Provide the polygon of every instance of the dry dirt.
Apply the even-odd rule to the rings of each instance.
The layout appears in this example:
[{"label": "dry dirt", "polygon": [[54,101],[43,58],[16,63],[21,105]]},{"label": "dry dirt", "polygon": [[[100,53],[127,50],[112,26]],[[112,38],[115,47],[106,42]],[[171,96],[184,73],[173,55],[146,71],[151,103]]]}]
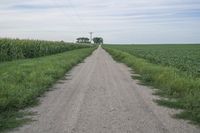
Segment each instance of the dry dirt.
[{"label": "dry dirt", "polygon": [[29,109],[29,111],[37,112],[37,115],[33,116],[34,121],[27,124],[13,131],[15,133],[200,133],[200,129],[190,124],[186,121],[172,118],[171,115],[178,111],[156,105],[153,101],[156,97],[152,95],[153,90],[141,85],[138,85],[136,81],[131,78],[131,73],[129,68],[122,64],[115,62],[109,54],[104,51],[100,46],[95,52],[82,63],[75,67],[70,73],[66,75],[66,79],[60,81],[54,86],[52,91],[47,92],[45,96],[40,99],[41,103],[39,106]]}]

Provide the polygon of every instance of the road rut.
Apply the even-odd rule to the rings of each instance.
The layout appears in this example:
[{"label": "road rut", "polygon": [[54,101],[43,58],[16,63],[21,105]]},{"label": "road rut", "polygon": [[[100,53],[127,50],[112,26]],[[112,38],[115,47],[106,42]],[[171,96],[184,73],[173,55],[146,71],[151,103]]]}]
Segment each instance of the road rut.
[{"label": "road rut", "polygon": [[199,128],[189,124],[184,120],[180,120],[172,118],[171,115],[178,111],[156,105],[153,101],[157,96],[152,96],[153,90],[141,85],[137,84],[137,82],[131,78],[131,72],[129,68],[122,64],[115,62],[109,54],[104,51],[100,46],[96,51],[82,63],[77,66],[66,75],[66,79],[60,80],[57,84],[53,86],[53,90],[46,93],[46,95],[40,99],[41,104],[28,110],[37,113],[37,115],[33,116],[34,121],[27,124],[13,131],[15,133],[200,133],[200,129]]}]

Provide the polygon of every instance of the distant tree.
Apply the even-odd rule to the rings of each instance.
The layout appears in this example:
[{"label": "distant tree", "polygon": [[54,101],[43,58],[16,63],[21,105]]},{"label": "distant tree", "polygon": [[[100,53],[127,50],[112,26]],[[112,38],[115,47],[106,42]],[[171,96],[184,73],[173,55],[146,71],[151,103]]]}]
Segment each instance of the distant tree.
[{"label": "distant tree", "polygon": [[90,43],[90,42],[89,38],[85,37],[81,37],[77,38],[77,41],[75,42],[80,43]]},{"label": "distant tree", "polygon": [[97,44],[103,44],[103,38],[101,37],[94,37],[93,40],[94,43]]},{"label": "distant tree", "polygon": [[66,43],[62,40],[61,39],[60,43],[64,44]]}]

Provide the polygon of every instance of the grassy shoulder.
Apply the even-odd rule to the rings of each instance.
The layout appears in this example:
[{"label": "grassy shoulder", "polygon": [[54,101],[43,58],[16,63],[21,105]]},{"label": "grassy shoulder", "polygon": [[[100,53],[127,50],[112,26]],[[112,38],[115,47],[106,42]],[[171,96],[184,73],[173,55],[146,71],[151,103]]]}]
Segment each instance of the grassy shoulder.
[{"label": "grassy shoulder", "polygon": [[[157,93],[159,95],[163,97],[163,101],[162,98],[158,102],[157,100],[158,104],[167,106],[173,108],[179,108],[184,110],[181,113],[176,115],[177,117],[185,119],[189,119],[195,123],[200,124],[200,79],[198,78],[194,78],[184,73],[181,73],[178,69],[171,67],[167,67],[150,63],[146,60],[141,58],[136,57],[126,52],[121,51],[113,48],[109,48],[105,46],[103,46],[104,49],[111,54],[114,59],[121,62],[125,63],[126,65],[130,67],[136,72],[141,75],[140,80],[144,83],[148,85],[154,86],[154,87],[159,89]],[[165,99],[167,98],[168,100]]]},{"label": "grassy shoulder", "polygon": [[43,57],[31,59],[27,59],[8,62],[0,63],[0,131],[18,126],[26,121],[23,117],[23,114],[18,112],[18,110],[22,109],[28,106],[35,104],[37,101],[37,97],[41,95],[58,79],[64,76],[64,74],[68,71],[74,66],[79,63],[85,58],[91,54],[95,48],[87,48],[83,49],[74,50],[67,52],[50,56]]}]

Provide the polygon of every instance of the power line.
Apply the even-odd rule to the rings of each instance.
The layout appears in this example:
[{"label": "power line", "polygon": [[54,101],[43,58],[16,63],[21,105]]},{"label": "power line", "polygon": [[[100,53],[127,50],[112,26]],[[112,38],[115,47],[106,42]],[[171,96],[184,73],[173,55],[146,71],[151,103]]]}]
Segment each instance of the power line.
[{"label": "power line", "polygon": [[67,0],[69,4],[72,8],[76,17],[83,23],[84,23],[82,19],[78,13],[76,9],[72,3],[71,0]]},{"label": "power line", "polygon": [[[71,1],[72,0],[67,0],[68,4],[72,9],[73,13],[76,17],[78,19],[78,23],[82,25],[81,27],[85,28],[85,24],[86,25],[84,21],[82,20],[80,16],[77,12],[77,11]],[[56,0],[52,0],[52,1],[54,4],[59,6],[62,5],[66,6],[66,9],[68,7],[64,1],[61,2],[63,3],[58,3],[60,2]],[[63,10],[63,8],[58,8],[63,14],[63,15],[67,16],[70,15],[66,13],[66,10]],[[84,23],[84,27],[83,25]]]},{"label": "power line", "polygon": [[[58,3],[61,1],[53,0],[52,1],[53,3],[60,6],[61,5],[63,5],[67,7],[65,8],[70,7],[71,7],[71,8],[73,12],[73,13],[78,20],[79,25],[80,25],[84,32],[88,31],[89,29],[85,27],[90,27],[92,26],[88,24],[84,22],[84,21],[79,14],[77,10],[71,0],[66,0],[67,2],[67,3],[64,1],[61,2],[63,3]],[[65,16],[70,15],[66,13],[66,10],[63,10],[63,7],[61,10],[59,7],[59,9]],[[90,39],[92,43],[92,36],[93,32],[90,32]]]}]

